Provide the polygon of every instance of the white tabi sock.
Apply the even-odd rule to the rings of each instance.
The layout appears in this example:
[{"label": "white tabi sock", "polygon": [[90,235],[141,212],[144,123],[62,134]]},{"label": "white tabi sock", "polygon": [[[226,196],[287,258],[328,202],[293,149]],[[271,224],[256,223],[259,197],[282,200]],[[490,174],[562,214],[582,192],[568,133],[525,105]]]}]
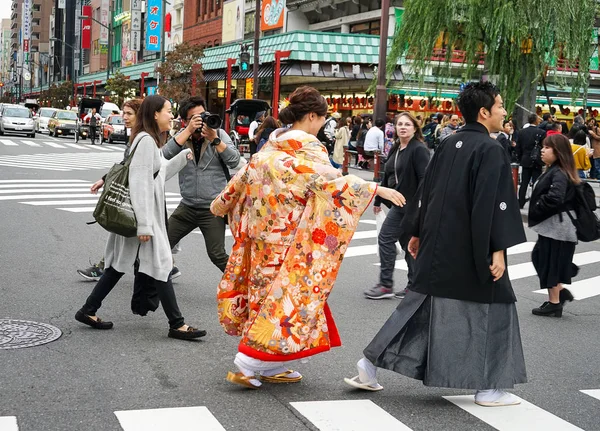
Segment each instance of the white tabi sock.
[{"label": "white tabi sock", "polygon": [[359,378],[362,383],[367,384],[374,387],[378,385],[376,375],[377,371],[377,367],[365,358],[360,359],[357,364],[357,369],[359,374]]}]

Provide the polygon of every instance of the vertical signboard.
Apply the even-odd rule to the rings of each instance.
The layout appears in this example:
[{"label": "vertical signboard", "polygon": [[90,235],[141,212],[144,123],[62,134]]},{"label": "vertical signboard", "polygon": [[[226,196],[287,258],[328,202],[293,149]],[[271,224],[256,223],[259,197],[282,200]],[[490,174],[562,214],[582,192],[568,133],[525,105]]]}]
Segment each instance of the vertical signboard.
[{"label": "vertical signboard", "polygon": [[261,17],[261,31],[267,31],[282,28],[284,24],[284,20],[285,0],[262,0]]},{"label": "vertical signboard", "polygon": [[66,0],[58,0],[58,7],[59,9],[63,9],[64,10],[66,6]]},{"label": "vertical signboard", "polygon": [[92,7],[88,5],[86,6],[82,6],[82,15],[87,18],[82,20],[81,35],[81,49],[91,49],[91,26],[92,22],[90,18],[92,14]]},{"label": "vertical signboard", "polygon": [[131,41],[130,46],[131,50],[136,52],[141,50],[141,39],[142,19],[141,14],[142,0],[131,0],[131,30],[130,39]]},{"label": "vertical signboard", "polygon": [[29,42],[31,38],[31,27],[32,5],[32,0],[24,0],[22,6],[22,40],[23,52],[28,54],[29,50]]},{"label": "vertical signboard", "polygon": [[100,34],[99,43],[102,45],[108,45],[108,38],[109,36],[108,31],[109,21],[109,11],[110,5],[109,0],[101,0],[100,15],[100,21],[103,26],[100,27]]},{"label": "vertical signboard", "polygon": [[162,0],[147,0],[146,46],[147,51],[160,51],[162,32]]}]

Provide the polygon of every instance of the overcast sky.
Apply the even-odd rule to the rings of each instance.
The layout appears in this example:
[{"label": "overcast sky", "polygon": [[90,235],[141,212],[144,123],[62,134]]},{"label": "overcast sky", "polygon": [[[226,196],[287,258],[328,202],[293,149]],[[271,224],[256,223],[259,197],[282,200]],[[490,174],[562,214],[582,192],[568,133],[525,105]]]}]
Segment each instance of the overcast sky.
[{"label": "overcast sky", "polygon": [[7,0],[5,3],[4,0],[1,8],[0,6],[0,19],[9,18],[10,18],[11,10],[10,4],[11,6],[12,2]]}]

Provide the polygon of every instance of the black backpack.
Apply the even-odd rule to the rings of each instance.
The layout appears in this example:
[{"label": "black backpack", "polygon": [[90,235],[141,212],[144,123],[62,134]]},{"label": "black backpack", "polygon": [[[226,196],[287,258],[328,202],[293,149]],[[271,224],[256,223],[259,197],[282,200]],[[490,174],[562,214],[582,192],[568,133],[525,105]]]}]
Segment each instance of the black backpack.
[{"label": "black backpack", "polygon": [[574,211],[577,217],[576,220],[568,210],[567,215],[570,217],[576,229],[578,239],[583,242],[591,242],[600,239],[600,222],[594,212],[597,208],[594,191],[589,183],[583,181],[575,187]]}]

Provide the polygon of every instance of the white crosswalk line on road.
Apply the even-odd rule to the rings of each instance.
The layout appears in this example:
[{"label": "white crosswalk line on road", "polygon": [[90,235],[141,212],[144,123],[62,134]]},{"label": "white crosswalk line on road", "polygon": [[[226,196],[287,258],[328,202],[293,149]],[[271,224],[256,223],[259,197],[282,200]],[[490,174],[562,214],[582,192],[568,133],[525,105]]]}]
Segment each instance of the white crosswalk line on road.
[{"label": "white crosswalk line on road", "polygon": [[67,186],[63,186],[65,187],[55,188],[42,189],[36,188],[27,189],[9,190],[0,190],[0,194],[24,193],[39,193],[62,192],[69,191],[78,192],[89,191],[89,187],[85,187],[75,188]]},{"label": "white crosswalk line on road", "polygon": [[44,144],[54,148],[62,148],[62,149],[66,148],[66,147],[58,143],[54,142],[45,141]]},{"label": "white crosswalk line on road", "polygon": [[333,401],[319,401],[291,402],[290,405],[306,418],[321,431],[367,431],[380,430],[411,431],[411,429],[395,418],[383,409],[370,400],[335,400]]},{"label": "white crosswalk line on road", "polygon": [[[93,213],[95,209],[95,206],[91,207],[87,207],[67,208],[56,208],[59,210],[76,213]],[[167,204],[166,207],[168,210],[177,208],[178,204]]]},{"label": "white crosswalk line on road", "polygon": [[[534,264],[530,262],[509,266],[509,271],[510,279],[515,280],[532,276],[537,274],[533,265]],[[579,266],[600,262],[600,251],[588,251],[590,252],[576,253],[573,258],[573,263]]]},{"label": "white crosswalk line on road", "polygon": [[579,391],[581,392],[599,400],[600,400],[600,389],[591,389],[589,390],[583,390]]},{"label": "white crosswalk line on road", "polygon": [[67,143],[63,144],[73,148],[80,149],[90,150],[92,148],[90,148],[86,146],[81,145],[73,143]]},{"label": "white crosswalk line on road", "polygon": [[501,407],[484,407],[475,405],[473,395],[464,395],[462,396],[444,396],[444,398],[474,416],[478,418],[499,431],[529,431],[533,430],[556,431],[583,431],[582,429],[522,399],[520,405]]},{"label": "white crosswalk line on road", "polygon": [[[600,276],[574,282],[570,285],[564,284],[563,286],[568,289],[573,295],[575,300],[581,300],[600,295]],[[547,289],[542,289],[534,291],[536,293],[547,295],[548,293]]]},{"label": "white crosswalk line on road", "polygon": [[114,150],[104,147],[98,146],[94,148],[95,150],[102,151],[108,151],[110,152]]},{"label": "white crosswalk line on road", "polygon": [[85,180],[71,179],[57,179],[59,180],[51,179],[23,179],[19,180],[0,180],[0,184],[4,184],[33,183],[89,183]]},{"label": "white crosswalk line on road", "polygon": [[63,193],[57,194],[59,193],[53,193],[46,195],[40,196],[42,195],[36,194],[21,195],[13,196],[14,195],[6,196],[0,196],[0,201],[9,200],[19,200],[38,199],[41,197],[50,199],[51,198],[55,199],[60,198],[89,198],[90,196],[89,189],[87,193],[75,193],[71,194]]},{"label": "white crosswalk line on road", "polygon": [[[86,183],[83,182],[79,183],[71,183],[39,184],[28,183],[26,184],[0,184],[0,190],[4,188],[10,188],[15,189],[35,187],[38,189],[42,189],[55,187],[68,188],[74,188],[81,187],[90,186],[94,183]],[[44,189],[39,191],[45,191]]]},{"label": "white crosswalk line on road", "polygon": [[173,408],[121,411],[114,412],[118,419],[121,426],[124,431],[163,431],[167,430],[188,431],[225,431],[225,429],[206,407],[181,407]]},{"label": "white crosswalk line on road", "polygon": [[18,146],[18,144],[10,140],[2,139],[0,139],[0,142],[6,146]]},{"label": "white crosswalk line on road", "polygon": [[17,418],[13,416],[2,416],[4,417],[0,417],[0,430],[3,431],[18,431],[18,429]]},{"label": "white crosswalk line on road", "polygon": [[0,156],[0,166],[18,167],[28,169],[55,170],[61,171],[101,169],[106,170],[122,160],[122,156],[121,151],[111,151],[103,153],[91,152],[84,152],[57,153],[37,154],[32,154],[8,155]]},{"label": "white crosswalk line on road", "polygon": [[41,145],[32,141],[26,140],[24,140],[20,141],[26,145],[34,147],[41,147]]}]

